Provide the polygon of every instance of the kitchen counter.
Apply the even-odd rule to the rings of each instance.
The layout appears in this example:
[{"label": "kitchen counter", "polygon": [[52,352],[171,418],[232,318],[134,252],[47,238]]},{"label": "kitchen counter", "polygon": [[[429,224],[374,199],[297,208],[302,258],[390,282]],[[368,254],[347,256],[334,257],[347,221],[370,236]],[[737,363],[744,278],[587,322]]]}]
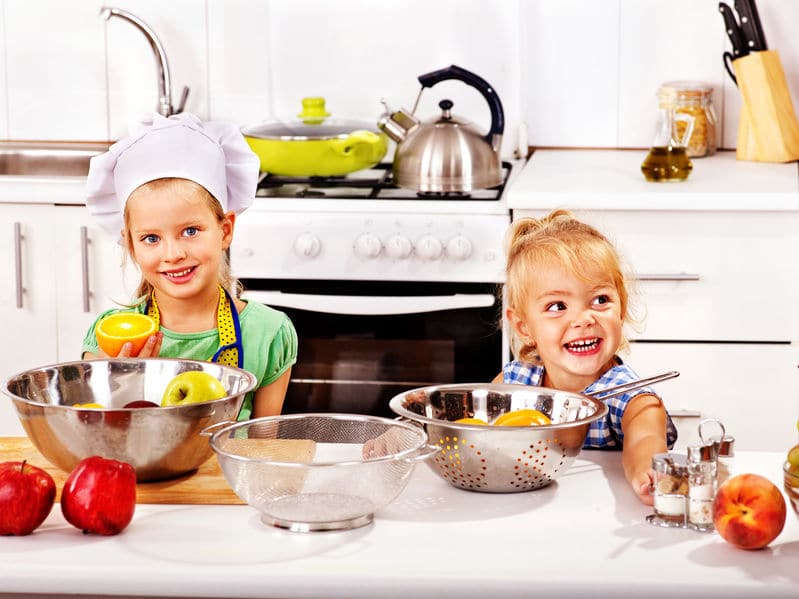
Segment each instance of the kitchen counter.
[{"label": "kitchen counter", "polygon": [[573,210],[585,209],[620,210],[751,211],[799,211],[799,170],[795,162],[786,164],[738,161],[734,151],[721,151],[712,156],[692,159],[693,171],[684,182],[656,183],[646,182],[639,168],[647,154],[647,150],[536,150],[507,193],[507,201],[510,209],[550,209],[564,207]]},{"label": "kitchen counter", "polygon": [[[558,482],[534,492],[500,495],[474,493],[453,488],[420,463],[404,492],[367,527],[345,532],[302,534],[273,529],[261,523],[255,510],[247,506],[139,505],[130,527],[116,537],[85,536],[64,522],[57,505],[42,527],[28,537],[0,537],[0,596],[14,596],[18,593],[147,596],[234,597],[346,597],[350,598],[405,597],[440,599],[448,597],[620,597],[675,598],[796,597],[799,581],[799,520],[790,509],[784,531],[768,548],[758,551],[738,550],[715,534],[655,527],[644,521],[650,509],[634,498],[623,478],[619,453],[585,451]],[[782,488],[783,453],[740,453],[733,460],[733,472],[755,472],[768,477]]]}]

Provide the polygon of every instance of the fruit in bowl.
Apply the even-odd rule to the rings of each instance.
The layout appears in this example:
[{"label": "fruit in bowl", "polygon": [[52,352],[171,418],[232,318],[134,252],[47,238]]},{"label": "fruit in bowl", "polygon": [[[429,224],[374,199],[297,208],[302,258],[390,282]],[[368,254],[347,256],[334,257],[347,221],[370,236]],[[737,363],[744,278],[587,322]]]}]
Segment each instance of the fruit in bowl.
[{"label": "fruit in bowl", "polygon": [[144,314],[133,312],[117,312],[104,317],[96,324],[95,333],[100,349],[111,357],[116,357],[125,343],[129,342],[133,344],[132,355],[136,355],[140,352],[148,338],[157,332],[157,325],[152,318]]},{"label": "fruit in bowl", "polygon": [[766,546],[780,534],[784,526],[786,518],[786,503],[780,490],[768,479],[759,475],[746,473],[734,476],[723,483],[719,488],[713,503],[713,518],[716,529],[725,540],[735,546],[744,549],[760,549]]},{"label": "fruit in bowl", "polygon": [[167,407],[210,401],[226,397],[228,394],[221,382],[208,372],[191,370],[183,372],[174,377],[168,384],[163,393],[161,405]]}]

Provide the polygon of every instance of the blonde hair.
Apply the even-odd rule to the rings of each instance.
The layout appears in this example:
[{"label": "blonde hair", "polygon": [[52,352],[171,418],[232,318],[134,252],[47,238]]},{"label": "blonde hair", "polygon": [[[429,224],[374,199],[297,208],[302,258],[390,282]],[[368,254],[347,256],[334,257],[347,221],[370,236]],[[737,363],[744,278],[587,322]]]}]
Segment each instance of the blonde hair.
[{"label": "blonde hair", "polygon": [[[220,223],[224,220],[225,214],[219,201],[201,185],[191,180],[173,177],[167,177],[150,181],[141,185],[138,189],[145,188],[152,191],[167,191],[177,185],[184,185],[203,198],[207,206],[213,213],[216,219]],[[229,252],[224,250],[220,265],[218,278],[220,284],[234,298],[239,297],[242,290],[241,284],[232,274],[229,259]],[[135,262],[132,236],[130,230],[129,214],[126,206],[124,213],[124,227],[123,238],[125,251],[124,260],[131,259]],[[136,290],[134,299],[131,307],[140,305],[148,301],[153,291],[152,285],[142,276]]]},{"label": "blonde hair", "polygon": [[[526,317],[525,310],[528,293],[540,265],[555,263],[565,268],[583,281],[590,281],[589,273],[599,271],[606,273],[619,295],[621,320],[626,321],[630,318],[628,281],[623,272],[621,260],[612,243],[595,228],[578,220],[568,210],[556,210],[542,218],[523,218],[513,222],[506,236],[506,282],[504,287],[505,307],[512,309],[522,317]],[[538,361],[535,346],[524,342],[515,332],[511,330],[511,349],[517,358],[526,361]],[[619,349],[625,349],[629,344],[623,336]]]}]

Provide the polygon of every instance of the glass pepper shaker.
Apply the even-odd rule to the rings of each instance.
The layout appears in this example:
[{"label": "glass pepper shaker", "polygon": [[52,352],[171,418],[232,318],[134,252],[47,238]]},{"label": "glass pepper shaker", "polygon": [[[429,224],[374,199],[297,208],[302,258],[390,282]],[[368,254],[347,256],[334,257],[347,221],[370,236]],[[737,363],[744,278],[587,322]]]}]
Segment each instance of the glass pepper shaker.
[{"label": "glass pepper shaker", "polygon": [[652,459],[652,468],[654,472],[654,486],[653,493],[654,513],[647,516],[647,521],[654,525],[665,527],[684,527],[686,522],[686,510],[688,490],[688,473],[686,457],[680,454],[670,452],[666,453],[655,454]]},{"label": "glass pepper shaker", "polygon": [[713,503],[717,488],[717,456],[715,444],[709,444],[691,446],[687,447],[688,491],[687,514],[688,527],[703,532],[713,530]]}]

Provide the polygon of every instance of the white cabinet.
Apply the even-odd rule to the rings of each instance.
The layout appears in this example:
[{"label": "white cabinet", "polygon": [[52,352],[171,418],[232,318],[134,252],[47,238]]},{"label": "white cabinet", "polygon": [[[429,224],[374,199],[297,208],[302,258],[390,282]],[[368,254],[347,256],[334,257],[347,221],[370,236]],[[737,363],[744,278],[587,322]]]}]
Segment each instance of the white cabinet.
[{"label": "white cabinet", "polygon": [[[0,277],[5,283],[0,289],[0,315],[2,319],[5,342],[0,347],[0,379],[4,380],[17,372],[53,363],[80,359],[83,337],[96,316],[104,309],[129,301],[138,279],[133,267],[122,268],[121,248],[101,229],[94,224],[85,206],[0,203]],[[9,399],[4,396],[0,399],[0,435],[24,434]]]},{"label": "white cabinet", "polygon": [[[678,416],[679,448],[698,440],[697,427],[701,418],[716,417],[723,422],[741,450],[767,450],[782,451],[796,443],[799,414],[799,250],[799,216],[797,212],[646,210],[574,210],[577,217],[596,226],[614,242],[633,277],[633,304],[642,322],[626,329],[627,336],[633,341],[628,362],[641,377],[669,370],[679,370],[682,376],[658,386],[668,410]],[[514,218],[545,215],[549,210],[515,210]]]}]

